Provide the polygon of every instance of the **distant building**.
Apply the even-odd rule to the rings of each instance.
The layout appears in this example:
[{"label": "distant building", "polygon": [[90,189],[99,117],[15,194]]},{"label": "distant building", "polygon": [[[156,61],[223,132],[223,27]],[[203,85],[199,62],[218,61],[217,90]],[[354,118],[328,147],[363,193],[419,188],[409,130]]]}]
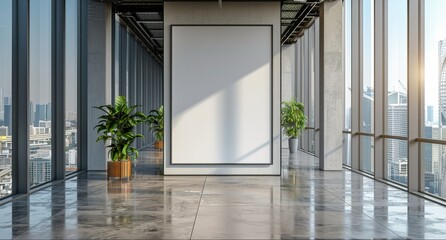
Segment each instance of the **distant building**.
[{"label": "distant building", "polygon": [[4,125],[9,128],[7,129],[12,129],[12,112],[11,105],[7,104],[9,105],[4,105]]},{"label": "distant building", "polygon": [[42,121],[46,121],[47,119],[47,105],[45,104],[36,104],[35,107],[34,122],[34,126],[39,127],[39,122]]},{"label": "distant building", "polygon": [[11,105],[11,98],[9,97],[3,97],[3,105]]},{"label": "distant building", "polygon": [[50,121],[51,119],[51,115],[52,111],[51,107],[52,107],[51,103],[47,103],[49,104],[46,104],[46,116],[45,120]]},{"label": "distant building", "polygon": [[402,158],[400,159],[391,161],[390,163],[389,161],[389,171],[391,180],[393,180],[402,183],[407,183],[408,166],[407,162],[407,158]]},{"label": "distant building", "polygon": [[65,152],[65,159],[66,165],[75,166],[77,165],[77,150],[75,149],[71,149]]},{"label": "distant building", "polygon": [[68,121],[72,121],[76,122],[77,120],[77,112],[71,111],[67,111],[66,114],[66,120]]},{"label": "distant building", "polygon": [[41,121],[43,120],[39,121],[38,125],[36,126],[46,128],[51,128],[51,121]]},{"label": "distant building", "polygon": [[[446,92],[446,39],[444,39],[439,41],[438,46],[438,52],[439,60],[438,58],[439,68],[439,115],[439,124],[442,131],[441,134],[441,138],[437,139],[446,139]],[[433,162],[433,171],[435,176],[438,180],[441,187],[439,190],[439,195],[445,197],[446,195],[446,148],[442,146],[440,153],[440,158],[438,162],[439,163]]]},{"label": "distant building", "polygon": [[[422,144],[423,148],[424,160],[424,167],[425,173],[432,173],[432,156],[433,158],[432,149],[432,144]],[[424,136],[425,138],[432,139],[432,136],[433,126],[425,126],[424,129]]]},{"label": "distant building", "polygon": [[35,127],[31,126],[30,129],[30,134],[33,135],[41,134],[45,134],[45,128],[43,127]]},{"label": "distant building", "polygon": [[[387,125],[387,134],[394,136],[407,136],[407,124],[408,126],[407,117],[407,94],[397,91],[388,93]],[[403,158],[407,158],[407,142],[403,141],[393,140],[388,140],[387,145],[387,158],[390,169],[392,166],[392,162],[399,162]],[[389,173],[392,173],[389,168]]]},{"label": "distant building", "polygon": [[434,107],[432,106],[427,106],[426,113],[427,111],[426,121],[432,123],[433,123],[434,119]]},{"label": "distant building", "polygon": [[0,136],[8,136],[9,134],[9,130],[7,126],[0,126]]},{"label": "distant building", "polygon": [[438,49],[439,59],[439,112],[439,122],[440,126],[446,126],[446,39],[439,41]]},{"label": "distant building", "polygon": [[[3,113],[4,112],[4,108],[3,93],[3,88],[0,88],[0,113]],[[0,116],[0,120],[4,120],[3,116]]]}]

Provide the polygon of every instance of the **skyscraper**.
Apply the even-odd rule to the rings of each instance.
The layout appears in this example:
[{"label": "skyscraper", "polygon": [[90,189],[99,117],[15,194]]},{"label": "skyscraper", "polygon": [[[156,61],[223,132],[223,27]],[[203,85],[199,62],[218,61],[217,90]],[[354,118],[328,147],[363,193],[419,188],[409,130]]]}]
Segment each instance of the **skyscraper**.
[{"label": "skyscraper", "polygon": [[4,110],[3,95],[3,88],[0,88],[0,112],[1,114]]},{"label": "skyscraper", "polygon": [[45,115],[46,119],[44,120],[50,121],[51,119],[51,103],[47,103],[49,104],[46,104],[46,117]]},{"label": "skyscraper", "polygon": [[440,127],[446,125],[446,39],[442,40],[440,40],[438,45],[439,63],[439,121]]},{"label": "skyscraper", "polygon": [[11,103],[11,98],[9,97],[3,97],[3,104],[6,105],[10,105]]},{"label": "skyscraper", "polygon": [[426,113],[427,111],[426,121],[432,123],[434,120],[433,114],[434,112],[434,107],[432,106],[427,106],[427,110]]},{"label": "skyscraper", "polygon": [[11,105],[8,104],[7,106],[5,103],[4,108],[4,125],[7,126],[10,132],[12,131],[11,125],[12,121],[12,112]]},{"label": "skyscraper", "polygon": [[[387,130],[390,135],[397,136],[407,136],[407,94],[398,91],[388,93],[387,125],[388,129]],[[407,144],[405,141],[393,140],[388,140],[387,147],[388,172],[391,179],[399,182],[406,183],[407,181]]]},{"label": "skyscraper", "polygon": [[34,118],[35,116],[34,125],[34,126],[38,127],[39,125],[39,121],[43,121],[47,120],[47,105],[45,104],[36,104],[35,107],[35,113]]},{"label": "skyscraper", "polygon": [[[439,124],[440,126],[442,139],[446,139],[443,137],[446,133],[446,39],[444,39],[439,41],[438,46],[439,66],[438,64],[439,88]],[[433,163],[433,169],[438,175],[439,180],[441,187],[440,191],[440,195],[443,197],[446,192],[446,164],[445,160],[446,156],[446,149],[443,145],[442,150],[444,150],[440,152],[440,158],[438,164]]]}]

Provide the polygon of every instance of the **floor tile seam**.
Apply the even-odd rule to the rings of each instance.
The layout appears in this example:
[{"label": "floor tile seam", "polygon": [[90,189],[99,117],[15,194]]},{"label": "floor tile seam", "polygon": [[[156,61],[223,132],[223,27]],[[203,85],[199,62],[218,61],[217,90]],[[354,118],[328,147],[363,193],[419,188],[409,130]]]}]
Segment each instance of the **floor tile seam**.
[{"label": "floor tile seam", "polygon": [[404,237],[400,235],[388,227],[381,223],[371,216],[370,216],[362,211],[356,207],[351,205],[353,209],[354,209],[358,211],[364,215],[372,220],[379,225],[383,227],[394,234],[402,239],[406,239],[410,237],[406,236],[408,237]]},{"label": "floor tile seam", "polygon": [[204,194],[204,190],[206,185],[207,176],[206,176],[203,183],[203,187],[200,195],[200,199],[198,203],[196,214],[192,227],[191,233],[189,239],[192,239],[193,234],[197,218],[198,218],[198,215],[202,200],[203,194]]},{"label": "floor tile seam", "polygon": [[382,224],[374,218],[371,216],[370,216],[361,210],[360,208],[353,205],[349,203],[345,200],[335,194],[323,186],[323,184],[319,184],[317,185],[321,185],[323,189],[337,198],[344,202],[348,205],[353,209],[356,211],[357,211],[364,215],[370,219],[374,222],[383,227],[397,236],[403,239],[405,239],[405,237],[401,236],[395,232],[393,230]]}]

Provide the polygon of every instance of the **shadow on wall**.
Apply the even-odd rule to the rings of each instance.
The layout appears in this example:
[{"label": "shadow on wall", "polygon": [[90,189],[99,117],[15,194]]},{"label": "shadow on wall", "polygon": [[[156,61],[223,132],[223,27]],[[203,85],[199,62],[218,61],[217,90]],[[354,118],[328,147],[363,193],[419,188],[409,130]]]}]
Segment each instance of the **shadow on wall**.
[{"label": "shadow on wall", "polygon": [[221,26],[174,26],[172,34],[172,162],[183,164],[249,163],[253,164],[266,164],[271,162],[272,110],[272,51],[271,26],[239,26],[235,27]]}]

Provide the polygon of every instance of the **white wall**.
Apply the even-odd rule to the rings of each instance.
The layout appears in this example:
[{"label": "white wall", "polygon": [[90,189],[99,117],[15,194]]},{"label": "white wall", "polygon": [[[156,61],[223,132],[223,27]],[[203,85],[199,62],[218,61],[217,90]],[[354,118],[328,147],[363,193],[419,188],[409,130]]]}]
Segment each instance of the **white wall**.
[{"label": "white wall", "polygon": [[[164,68],[165,104],[166,108],[165,117],[165,162],[164,171],[165,175],[180,174],[213,174],[280,175],[280,44],[280,2],[255,3],[231,2],[224,2],[221,10],[217,3],[179,2],[166,2],[164,8],[164,26],[166,30],[164,36]],[[174,87],[174,93],[171,97],[171,59],[176,64],[182,64],[175,59],[170,58],[176,54],[171,52],[171,24],[205,24],[238,25],[260,24],[273,26],[272,49],[272,86],[264,87],[267,78],[260,79],[259,93],[254,86],[241,94],[245,99],[229,99],[224,101],[228,109],[237,108],[237,104],[249,102],[249,94],[258,99],[264,107],[251,114],[246,114],[250,121],[257,115],[261,123],[257,129],[264,139],[264,133],[269,133],[270,138],[267,147],[271,152],[264,152],[250,159],[250,165],[221,165],[207,165],[199,163],[205,161],[209,163],[233,163],[237,154],[227,155],[221,153],[225,151],[234,151],[242,145],[225,142],[219,148],[215,143],[228,132],[235,135],[234,126],[243,126],[243,121],[237,119],[229,125],[222,124],[220,131],[205,135],[208,139],[214,135],[213,143],[200,138],[200,134],[192,134],[201,132],[204,128],[191,123],[188,136],[183,134],[182,138],[176,138],[178,133],[175,125],[172,133],[170,123],[170,104],[181,103],[182,99],[187,99],[186,93],[191,97],[195,97],[194,103],[204,103],[206,99],[199,85],[193,83],[193,79],[181,79],[185,81],[190,81],[190,87],[186,88],[188,83],[183,82],[179,88]],[[171,133],[174,137],[174,143],[185,149],[189,149],[196,154],[200,154],[203,149],[209,146],[214,148],[211,155],[207,153],[200,156],[200,161],[193,159],[187,159],[192,156],[183,155],[177,159],[175,153],[171,156]],[[229,85],[222,83],[223,79],[237,79],[231,77],[231,70],[226,69],[226,71],[221,72],[212,86],[214,93],[224,92]],[[242,46],[241,39],[227,39],[220,42],[219,51],[224,54],[223,49],[232,49]],[[244,72],[249,64],[256,64],[260,66],[251,66],[249,72],[261,71],[265,69],[264,65],[258,63],[255,55],[250,55],[251,61],[249,59],[243,60]],[[245,125],[237,139],[243,138],[244,143],[248,143],[251,137],[253,142],[257,141],[254,131]],[[188,65],[193,68],[194,54],[188,53],[188,57],[179,60]],[[207,70],[206,66],[197,64],[192,70],[200,71]],[[218,122],[205,116],[200,116],[215,126]],[[271,102],[268,97],[267,90],[271,94],[272,89],[272,106],[266,103]],[[200,53],[204,52],[205,42],[201,42]],[[250,155],[249,149],[244,145],[242,151]],[[172,165],[171,161],[177,164],[178,160],[187,164]],[[232,56],[233,61],[241,60],[236,56]],[[241,114],[235,114],[231,117],[240,118]],[[256,46],[255,39],[252,39],[251,45]],[[256,164],[268,161],[268,164]],[[251,146],[252,152],[257,150]],[[207,113],[216,118],[215,114]],[[174,85],[179,83],[174,79]],[[209,49],[210,53],[216,49]],[[207,160],[206,156],[213,158]],[[205,77],[210,77],[206,72]],[[260,42],[264,41],[263,36]],[[263,72],[262,76],[267,73]],[[205,120],[202,124],[206,124]]]}]

